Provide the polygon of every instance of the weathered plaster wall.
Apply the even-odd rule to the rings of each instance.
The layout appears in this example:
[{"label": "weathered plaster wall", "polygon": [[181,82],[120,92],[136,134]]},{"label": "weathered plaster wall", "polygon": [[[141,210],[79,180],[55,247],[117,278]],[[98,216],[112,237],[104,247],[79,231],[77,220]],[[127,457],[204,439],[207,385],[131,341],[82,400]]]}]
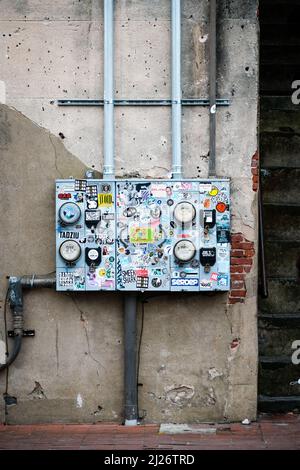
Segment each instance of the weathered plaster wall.
[{"label": "weathered plaster wall", "polygon": [[[103,116],[101,108],[60,108],[54,101],[60,98],[101,98],[103,81],[102,0],[63,0],[56,2],[37,0],[1,0],[0,5],[1,44],[0,69],[0,114],[1,313],[3,309],[7,275],[42,274],[54,271],[54,178],[82,175],[87,165],[101,172],[103,160],[102,141]],[[149,422],[192,422],[256,418],[257,337],[256,324],[256,258],[252,253],[250,264],[233,269],[235,274],[242,274],[244,295],[230,293],[238,300],[232,305],[226,295],[173,296],[151,300],[145,306],[145,321],[141,353],[139,403]],[[35,339],[25,339],[22,352],[8,373],[8,393],[17,398],[17,405],[7,407],[6,421],[10,423],[95,421],[104,420],[122,421],[123,397],[123,352],[122,297],[116,294],[64,294],[44,289],[25,293],[25,326],[37,330]],[[251,162],[257,148],[257,0],[220,0],[218,15],[218,96],[232,99],[231,107],[218,110],[217,175],[232,177],[232,231],[256,246],[256,194],[252,186]],[[170,0],[118,0],[115,7],[116,73],[115,86],[117,98],[169,98],[170,92]],[[171,161],[171,118],[169,109],[116,108],[116,160],[118,176],[137,172],[144,177],[169,175]],[[182,76],[184,97],[207,97],[208,1],[183,0]],[[206,177],[208,165],[208,110],[200,107],[183,109],[183,151],[184,173],[186,177]],[[1,315],[0,334],[0,362],[3,362],[4,325]],[[0,392],[5,392],[6,378],[3,372],[0,377]],[[0,400],[1,420],[4,421],[4,402]]]}]

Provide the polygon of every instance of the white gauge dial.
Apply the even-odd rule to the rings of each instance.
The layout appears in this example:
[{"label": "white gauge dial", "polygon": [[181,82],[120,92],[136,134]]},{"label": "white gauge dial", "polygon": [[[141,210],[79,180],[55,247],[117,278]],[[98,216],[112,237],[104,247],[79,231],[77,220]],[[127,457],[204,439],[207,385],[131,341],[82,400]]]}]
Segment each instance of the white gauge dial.
[{"label": "white gauge dial", "polygon": [[174,210],[174,216],[177,220],[178,221],[182,223],[189,223],[195,218],[196,212],[195,208],[192,203],[186,202],[181,202],[176,205],[176,206]]},{"label": "white gauge dial", "polygon": [[61,257],[67,262],[73,262],[77,260],[80,257],[81,253],[81,248],[79,244],[76,241],[72,240],[66,240],[60,245],[59,252]]},{"label": "white gauge dial", "polygon": [[59,217],[62,222],[67,225],[71,225],[76,223],[80,218],[81,214],[81,210],[77,204],[71,202],[67,202],[60,207],[59,213]]},{"label": "white gauge dial", "polygon": [[174,254],[177,259],[182,262],[187,262],[191,260],[195,256],[196,250],[195,245],[189,240],[180,240],[175,244],[174,249]]}]

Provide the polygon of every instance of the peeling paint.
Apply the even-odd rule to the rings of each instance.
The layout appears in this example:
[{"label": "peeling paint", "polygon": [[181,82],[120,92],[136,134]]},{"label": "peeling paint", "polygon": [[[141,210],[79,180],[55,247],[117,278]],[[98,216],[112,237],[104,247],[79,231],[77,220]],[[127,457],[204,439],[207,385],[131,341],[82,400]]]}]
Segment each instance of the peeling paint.
[{"label": "peeling paint", "polygon": [[195,393],[194,388],[193,386],[184,385],[180,385],[178,386],[174,386],[166,391],[166,399],[175,404],[179,406],[185,406],[193,398]]},{"label": "peeling paint", "polygon": [[76,407],[78,408],[82,408],[83,404],[83,399],[80,393],[78,395],[77,393],[76,402]]}]

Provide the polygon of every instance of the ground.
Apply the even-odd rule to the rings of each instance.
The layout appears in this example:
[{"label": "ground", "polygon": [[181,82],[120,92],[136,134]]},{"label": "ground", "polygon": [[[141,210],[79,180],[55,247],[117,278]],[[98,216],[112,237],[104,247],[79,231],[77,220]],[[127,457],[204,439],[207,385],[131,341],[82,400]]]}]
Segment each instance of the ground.
[{"label": "ground", "polygon": [[73,425],[58,424],[42,425],[0,425],[0,450],[54,450],[141,450],[205,450],[236,450],[240,449],[251,450],[289,450],[300,449],[300,415],[289,413],[284,415],[261,415],[257,422],[246,425],[239,423],[212,425],[206,424],[189,426],[190,432],[171,434],[161,433],[159,425],[143,425],[131,427],[108,423]]}]

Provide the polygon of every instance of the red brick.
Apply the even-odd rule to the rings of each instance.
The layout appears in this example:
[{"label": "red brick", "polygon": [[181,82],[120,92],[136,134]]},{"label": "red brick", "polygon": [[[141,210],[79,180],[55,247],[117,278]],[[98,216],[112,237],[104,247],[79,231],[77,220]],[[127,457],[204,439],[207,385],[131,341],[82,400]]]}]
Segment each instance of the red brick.
[{"label": "red brick", "polygon": [[237,249],[248,250],[253,249],[254,244],[251,242],[246,241],[244,242],[240,242],[234,243],[232,247],[233,249]]},{"label": "red brick", "polygon": [[253,249],[249,250],[245,250],[245,252],[244,252],[246,257],[253,257],[255,254],[255,250]]},{"label": "red brick", "polygon": [[231,253],[232,256],[235,257],[243,257],[244,255],[244,250],[233,249]]},{"label": "red brick", "polygon": [[253,191],[257,191],[258,189],[258,183],[253,183],[252,187]]},{"label": "red brick", "polygon": [[231,260],[231,264],[234,265],[252,265],[253,262],[251,258],[238,258],[232,257]]},{"label": "red brick", "polygon": [[234,289],[244,289],[245,287],[244,281],[239,281],[233,280],[231,283],[231,288]]},{"label": "red brick", "polygon": [[230,268],[230,272],[233,273],[243,273],[243,268],[244,270],[243,266],[231,266]]},{"label": "red brick", "polygon": [[231,290],[230,295],[232,297],[240,297],[242,298],[246,296],[246,290],[244,289],[236,290],[232,289],[234,290]]},{"label": "red brick", "polygon": [[244,280],[245,276],[244,274],[240,274],[232,273],[231,275],[231,279],[234,280],[241,281],[239,280]]},{"label": "red brick", "polygon": [[253,183],[258,183],[258,176],[256,175],[254,175],[252,179]]},{"label": "red brick", "polygon": [[258,168],[254,168],[252,167],[251,171],[252,175],[253,175],[257,176],[258,174]]},{"label": "red brick", "polygon": [[244,236],[243,238],[242,234],[236,233],[234,234],[232,234],[231,237],[232,242],[240,242],[244,240]]},{"label": "red brick", "polygon": [[259,160],[259,153],[257,149],[255,153],[252,157],[252,160]]}]

